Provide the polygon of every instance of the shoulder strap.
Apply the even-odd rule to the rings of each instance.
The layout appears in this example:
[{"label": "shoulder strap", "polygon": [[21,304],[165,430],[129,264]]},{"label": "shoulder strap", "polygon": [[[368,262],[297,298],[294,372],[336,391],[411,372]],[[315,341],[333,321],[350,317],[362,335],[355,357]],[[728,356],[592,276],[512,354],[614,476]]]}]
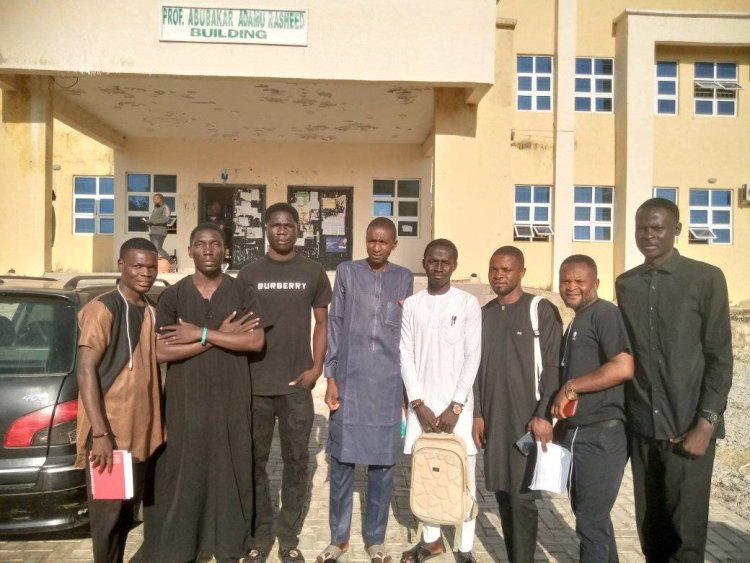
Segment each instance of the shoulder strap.
[{"label": "shoulder strap", "polygon": [[539,324],[538,310],[539,302],[543,299],[542,296],[537,295],[531,300],[530,309],[530,316],[532,328],[534,336],[534,385],[536,400],[540,400],[539,385],[543,365],[541,352]]}]

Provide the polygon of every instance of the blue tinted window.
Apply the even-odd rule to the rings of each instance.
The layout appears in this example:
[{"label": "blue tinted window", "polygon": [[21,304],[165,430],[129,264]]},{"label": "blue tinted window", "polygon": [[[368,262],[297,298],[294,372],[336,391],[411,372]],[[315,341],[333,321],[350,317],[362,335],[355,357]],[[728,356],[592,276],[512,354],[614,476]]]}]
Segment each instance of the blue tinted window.
[{"label": "blue tinted window", "polygon": [[726,225],[730,225],[730,210],[713,210],[712,213],[712,222],[715,224]]},{"label": "blue tinted window", "polygon": [[599,207],[595,209],[595,221],[611,221],[611,208],[601,208]]},{"label": "blue tinted window", "polygon": [[532,78],[528,76],[518,76],[518,91],[532,91]]},{"label": "blue tinted window", "polygon": [[595,191],[595,203],[612,203],[613,196],[613,192],[612,188],[604,187],[606,188],[597,188]]},{"label": "blue tinted window", "polygon": [[518,110],[532,110],[532,100],[531,96],[518,96]]},{"label": "blue tinted window", "polygon": [[661,198],[666,199],[674,203],[676,203],[677,196],[676,189],[672,188],[656,188],[654,192],[654,196]]},{"label": "blue tinted window", "polygon": [[529,73],[533,72],[533,57],[529,56],[517,56],[517,72],[522,73]]},{"label": "blue tinted window", "polygon": [[154,175],[154,192],[176,193],[177,189],[176,180],[176,175],[160,175],[156,174],[158,175]]},{"label": "blue tinted window", "polygon": [[667,95],[676,95],[676,82],[672,81],[658,81],[658,94]]},{"label": "blue tinted window", "polygon": [[373,205],[373,216],[393,216],[393,202],[375,201]]},{"label": "blue tinted window", "polygon": [[735,111],[734,112],[735,105],[734,101],[720,100],[717,103],[717,115],[726,115],[730,116],[734,115]]},{"label": "blue tinted window", "polygon": [[551,57],[537,57],[535,65],[537,73],[552,73],[552,61]]},{"label": "blue tinted window", "polygon": [[574,189],[574,202],[579,203],[588,203],[592,202],[592,188],[587,186],[576,186]]},{"label": "blue tinted window", "polygon": [[548,96],[537,96],[537,110],[551,110],[551,98]]},{"label": "blue tinted window", "polygon": [[595,229],[595,240],[600,241],[609,241],[611,237],[611,227],[604,227],[596,226]]},{"label": "blue tinted window", "polygon": [[599,93],[612,93],[612,79],[595,79],[595,91]]},{"label": "blue tinted window", "polygon": [[537,187],[534,191],[534,202],[539,203],[549,203],[550,199],[550,189],[547,187]]},{"label": "blue tinted window", "polygon": [[95,199],[91,198],[77,198],[75,201],[75,205],[74,209],[75,213],[95,213]]},{"label": "blue tinted window", "polygon": [[695,65],[695,79],[704,78],[710,79],[714,78],[714,67],[713,63],[697,62]]},{"label": "blue tinted window", "polygon": [[713,106],[712,101],[708,100],[695,100],[695,113],[699,115],[712,115],[713,111]]},{"label": "blue tinted window", "polygon": [[516,208],[515,217],[516,221],[530,221],[530,208],[525,206],[520,206]]},{"label": "blue tinted window", "polygon": [[709,203],[709,194],[708,190],[691,190],[690,195],[689,204],[692,206],[707,206]]},{"label": "blue tinted window", "polygon": [[103,199],[99,201],[99,213],[104,214],[114,214],[114,199]]},{"label": "blue tinted window", "polygon": [[549,219],[549,207],[535,207],[534,214],[534,221],[547,222]]},{"label": "blue tinted window", "polygon": [[712,229],[712,230],[716,236],[712,243],[731,243],[731,233],[729,229]]},{"label": "blue tinted window", "polygon": [[75,189],[75,194],[84,195],[92,195],[96,194],[96,179],[92,178],[76,177],[74,181]]},{"label": "blue tinted window", "polygon": [[515,203],[527,203],[531,202],[531,186],[525,185],[516,186],[515,195]]},{"label": "blue tinted window", "polygon": [[612,111],[612,100],[609,98],[596,98],[596,112],[608,112]]},{"label": "blue tinted window", "polygon": [[711,201],[712,205],[717,206],[727,206],[727,207],[731,205],[731,192],[728,190],[711,190]]},{"label": "blue tinted window", "polygon": [[708,224],[708,210],[690,210],[690,225],[703,224]]},{"label": "blue tinted window", "polygon": [[99,179],[99,193],[102,195],[114,195],[114,182],[113,178],[109,177],[104,177]]},{"label": "blue tinted window", "polygon": [[127,174],[127,191],[132,192],[146,192],[150,191],[150,176],[146,174]]},{"label": "blue tinted window", "polygon": [[92,218],[75,218],[75,233],[82,234],[91,234],[95,232],[95,220]]},{"label": "blue tinted window", "polygon": [[737,75],[737,67],[735,63],[717,63],[716,68],[716,75],[717,79],[736,79]]},{"label": "blue tinted window", "polygon": [[575,97],[575,111],[591,111],[591,101],[589,98],[585,98]]},{"label": "blue tinted window", "polygon": [[575,92],[590,92],[591,88],[591,80],[586,78],[575,78]]},{"label": "blue tinted window", "polygon": [[591,74],[592,70],[592,63],[591,59],[587,58],[576,58],[575,71],[576,74]]},{"label": "blue tinted window", "polygon": [[536,82],[536,87],[538,91],[548,92],[551,88],[551,81],[549,77],[537,77]]},{"label": "blue tinted window", "polygon": [[657,102],[658,114],[676,114],[676,104],[675,100],[658,100]]},{"label": "blue tinted window", "polygon": [[677,77],[677,63],[670,61],[660,61],[656,63],[657,67],[657,77]]},{"label": "blue tinted window", "polygon": [[114,230],[114,220],[110,218],[101,218],[99,221],[99,232],[102,234],[113,234]]},{"label": "blue tinted window", "polygon": [[604,75],[613,75],[613,61],[610,59],[596,59],[594,67],[595,74]]},{"label": "blue tinted window", "polygon": [[586,226],[574,226],[574,240],[590,240],[590,227]]},{"label": "blue tinted window", "polygon": [[584,207],[576,206],[574,209],[574,219],[577,221],[590,221],[590,207]]},{"label": "blue tinted window", "polygon": [[149,212],[149,196],[128,196],[128,211],[134,211]]}]

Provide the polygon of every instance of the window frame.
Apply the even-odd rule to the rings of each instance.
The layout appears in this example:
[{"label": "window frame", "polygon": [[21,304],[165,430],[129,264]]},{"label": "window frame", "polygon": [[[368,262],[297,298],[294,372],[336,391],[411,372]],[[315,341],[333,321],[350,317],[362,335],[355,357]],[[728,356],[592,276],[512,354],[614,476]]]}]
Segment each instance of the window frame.
[{"label": "window frame", "polygon": [[[706,244],[724,246],[729,246],[733,245],[733,190],[729,188],[709,188],[698,187],[690,189],[690,196],[695,192],[708,192],[708,205],[694,205],[689,198],[688,219],[688,244]],[[713,194],[723,192],[728,194],[729,202],[726,206],[713,204]],[[729,213],[729,219],[728,223],[722,223],[714,222],[713,217],[714,211],[725,211]],[[693,211],[706,212],[707,222],[693,222]],[[729,230],[729,241],[717,241],[718,237],[716,234],[716,230],[721,231]],[[694,231],[703,229],[708,230],[714,237],[710,238],[699,237]]]},{"label": "window frame", "polygon": [[[574,188],[573,211],[573,242],[611,243],[613,240],[613,231],[615,196],[614,186],[582,184],[575,184]],[[591,188],[591,202],[579,202],[575,201],[575,190],[579,188]],[[611,203],[597,203],[596,198],[597,190],[610,190],[611,196]],[[589,207],[589,220],[584,220],[576,219],[576,207]],[[596,208],[606,209],[610,210],[610,220],[606,221],[596,220]],[[603,228],[609,228],[609,238],[601,239],[596,239],[596,227]],[[577,238],[576,233],[576,227],[589,227],[589,238]]]},{"label": "window frame", "polygon": [[[97,235],[108,236],[114,236],[114,220],[115,216],[114,207],[115,196],[114,177],[107,175],[103,176],[87,175],[73,175],[72,228],[72,232],[74,236],[93,236]],[[78,179],[93,179],[95,182],[95,194],[80,194],[76,193],[77,183]],[[77,226],[77,219],[91,219],[94,223],[94,228],[93,232],[79,232]],[[76,211],[76,205],[79,200],[94,200],[94,212],[80,212]],[[101,180],[111,180],[112,184],[112,194],[101,194]],[[101,232],[101,223],[102,219],[112,221],[112,232]],[[112,201],[112,213],[101,212],[101,201]]]},{"label": "window frame", "polygon": [[[614,113],[614,96],[615,88],[614,84],[615,70],[615,61],[614,57],[575,57],[574,78],[574,112],[589,113]],[[596,71],[596,61],[611,61],[612,65],[612,74],[598,74]],[[611,92],[601,93],[596,92],[596,80],[610,80]],[[589,60],[591,64],[591,72],[587,74],[580,74],[577,67],[580,60]],[[586,79],[590,80],[590,86],[588,92],[580,92],[576,90],[576,82],[580,79]],[[611,104],[611,109],[607,110],[600,110],[596,109],[596,99],[609,99]],[[575,104],[579,98],[590,100],[590,106],[588,110],[584,109],[578,109]]]},{"label": "window frame", "polygon": [[[678,61],[670,60],[656,60],[654,64],[654,71],[656,92],[654,110],[656,115],[673,116],[679,115],[679,65]],[[674,64],[675,69],[675,73],[674,77],[668,76],[659,76],[659,63]],[[675,94],[659,94],[659,86],[660,82],[670,82],[674,84]],[[671,113],[659,111],[659,101],[674,101],[674,112]]]},{"label": "window frame", "polygon": [[[179,200],[178,177],[176,174],[169,174],[130,171],[132,172],[126,172],[125,199],[125,231],[129,234],[144,233],[147,235],[149,231],[148,226],[144,224],[145,229],[130,229],[130,218],[148,218],[153,210],[153,196],[157,193],[162,193],[167,204],[169,200],[174,200],[174,205],[170,207],[170,221],[168,224],[168,235],[177,234],[177,218],[178,220],[177,208]],[[148,190],[130,190],[130,180],[131,176],[148,176]],[[175,188],[174,192],[155,188],[155,178],[157,177],[174,178]],[[148,200],[148,211],[134,210],[130,210],[130,197],[143,197],[145,196]]]},{"label": "window frame", "polygon": [[[514,241],[548,241],[554,234],[554,230],[552,227],[552,186],[544,184],[514,184],[514,191],[513,235]],[[530,188],[530,202],[519,202],[518,199],[519,188]],[[547,202],[542,201],[538,202],[534,199],[536,190],[547,190]],[[537,208],[542,209],[547,208],[547,221],[535,220]],[[518,220],[517,213],[519,208],[528,209],[529,220]],[[552,231],[548,234],[541,234],[536,227],[547,227]],[[529,235],[519,233],[519,226],[522,230],[527,227],[530,229]]]},{"label": "window frame", "polygon": [[[371,210],[373,218],[380,217],[385,217],[391,219],[396,226],[398,238],[403,237],[412,237],[416,238],[420,237],[421,227],[421,212],[422,178],[397,178],[377,177],[372,179],[372,189],[371,194],[372,200],[372,205]],[[418,193],[417,197],[405,196],[398,195],[401,182],[417,182],[417,187]],[[378,194],[375,193],[375,182],[393,182],[393,196]],[[417,215],[401,215],[399,209],[401,203],[416,203]],[[391,204],[391,214],[375,213],[376,206],[383,203]],[[406,228],[412,228],[414,232],[409,232]]]},{"label": "window frame", "polygon": [[658,194],[656,190],[672,190],[674,193],[674,199],[664,198],[672,202],[676,205],[678,205],[679,193],[679,188],[672,186],[653,186],[652,191],[652,196],[655,198],[659,197],[663,198],[664,197]]},{"label": "window frame", "polygon": [[[739,85],[739,64],[735,61],[704,61],[693,62],[693,114],[697,117],[723,117],[728,118],[737,117],[739,97],[736,93],[743,88]],[[734,65],[734,79],[718,78],[718,64]],[[696,77],[698,64],[712,64],[712,77]],[[733,114],[718,113],[719,102],[732,102]],[[698,113],[698,102],[706,102],[711,101],[711,113]],[[729,92],[732,96],[717,96],[721,92]],[[698,92],[709,93],[712,95],[697,96]]]},{"label": "window frame", "polygon": [[[554,60],[552,55],[516,55],[516,110],[527,112],[539,112],[548,113],[553,111],[554,73]],[[519,71],[519,60],[522,58],[532,58],[532,72],[523,72]],[[549,73],[537,71],[537,59],[549,59],[550,70]],[[550,86],[548,91],[537,89],[538,78],[548,78]],[[519,82],[521,78],[529,78],[531,81],[531,90],[521,90]],[[531,98],[531,108],[528,109],[520,107],[520,100],[522,96]],[[549,109],[540,109],[538,106],[538,98],[549,98]]]}]

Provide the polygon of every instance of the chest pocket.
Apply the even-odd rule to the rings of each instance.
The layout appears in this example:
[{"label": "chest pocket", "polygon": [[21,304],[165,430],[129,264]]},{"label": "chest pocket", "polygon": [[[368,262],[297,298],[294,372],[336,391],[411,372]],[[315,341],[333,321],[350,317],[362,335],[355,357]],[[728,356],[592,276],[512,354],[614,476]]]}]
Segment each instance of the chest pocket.
[{"label": "chest pocket", "polygon": [[401,325],[402,317],[402,310],[401,306],[397,303],[393,302],[386,302],[385,321],[386,324],[392,327],[396,327],[400,329]]},{"label": "chest pocket", "polygon": [[457,344],[461,341],[462,333],[461,329],[462,325],[461,319],[458,316],[449,314],[440,320],[440,329],[441,339],[443,342],[452,346]]}]

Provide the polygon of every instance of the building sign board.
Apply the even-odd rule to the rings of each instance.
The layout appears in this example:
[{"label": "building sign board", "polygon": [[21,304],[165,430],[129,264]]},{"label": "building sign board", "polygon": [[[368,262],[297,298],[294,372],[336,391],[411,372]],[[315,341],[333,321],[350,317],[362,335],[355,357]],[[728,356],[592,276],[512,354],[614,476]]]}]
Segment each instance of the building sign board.
[{"label": "building sign board", "polygon": [[184,42],[258,44],[306,46],[308,31],[308,10],[214,8],[171,6],[164,5],[161,9],[161,41]]}]

